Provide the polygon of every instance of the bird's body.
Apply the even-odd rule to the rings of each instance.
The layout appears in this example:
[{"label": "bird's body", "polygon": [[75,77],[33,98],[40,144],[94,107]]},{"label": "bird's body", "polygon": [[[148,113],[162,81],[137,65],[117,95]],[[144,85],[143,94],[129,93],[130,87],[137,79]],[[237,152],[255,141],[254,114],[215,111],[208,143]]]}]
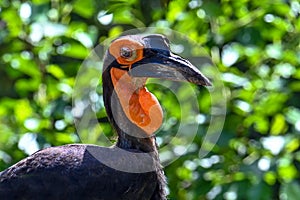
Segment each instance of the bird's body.
[{"label": "bird's body", "polygon": [[[27,199],[93,199],[114,200],[151,199],[161,199],[154,195],[159,193],[159,186],[157,185],[158,179],[163,179],[163,175],[154,171],[142,173],[133,173],[120,171],[101,163],[97,157],[105,156],[112,161],[114,165],[134,159],[128,158],[131,154],[123,153],[122,157],[115,154],[121,155],[117,147],[107,148],[94,145],[85,145],[75,144],[49,148],[39,151],[16,164],[7,170],[1,173],[0,180],[0,200]],[[145,163],[140,163],[142,168]],[[138,163],[127,163],[130,165]],[[155,163],[146,163],[148,164],[155,164]]]},{"label": "bird's body", "polygon": [[102,77],[104,102],[109,120],[118,135],[117,143],[109,148],[90,145],[82,145],[76,144],[49,148],[39,151],[0,173],[0,200],[23,199],[63,199],[136,200],[166,200],[166,180],[160,162],[154,132],[162,125],[163,113],[159,103],[155,96],[146,89],[145,85],[147,77],[165,78],[177,81],[187,81],[201,85],[210,85],[209,81],[188,61],[170,52],[168,39],[161,35],[155,35],[143,36],[134,35],[120,37],[112,42],[105,56]]}]

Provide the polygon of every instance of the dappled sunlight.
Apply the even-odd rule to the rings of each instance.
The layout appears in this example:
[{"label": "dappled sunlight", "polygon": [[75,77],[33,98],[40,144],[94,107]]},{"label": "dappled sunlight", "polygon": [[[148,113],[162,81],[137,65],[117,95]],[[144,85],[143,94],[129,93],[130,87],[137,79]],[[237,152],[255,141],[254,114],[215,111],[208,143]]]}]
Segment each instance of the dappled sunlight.
[{"label": "dappled sunlight", "polygon": [[30,155],[34,153],[38,150],[39,150],[39,146],[37,140],[37,135],[33,133],[25,133],[20,139],[18,143],[18,148],[22,150],[27,154]]}]

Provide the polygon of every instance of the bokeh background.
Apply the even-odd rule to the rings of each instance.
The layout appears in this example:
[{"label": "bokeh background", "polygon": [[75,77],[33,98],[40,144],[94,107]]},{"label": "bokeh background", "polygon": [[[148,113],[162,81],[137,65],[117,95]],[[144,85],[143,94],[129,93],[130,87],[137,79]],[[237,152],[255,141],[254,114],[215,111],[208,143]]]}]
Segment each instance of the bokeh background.
[{"label": "bokeh background", "polygon": [[[168,28],[178,31],[195,41],[206,50],[221,74],[220,78],[225,86],[227,105],[225,124],[219,140],[210,153],[203,158],[199,156],[199,149],[203,140],[203,136],[209,125],[210,113],[209,91],[202,88],[198,98],[201,113],[197,118],[198,132],[190,148],[173,163],[165,167],[168,183],[169,198],[182,200],[219,199],[275,199],[290,200],[299,199],[300,195],[300,69],[300,2],[296,0],[241,0],[237,1],[223,0],[155,0],[151,1],[121,0],[98,1],[94,0],[35,0],[31,1],[7,0],[0,0],[0,171],[8,167],[39,149],[51,146],[80,142],[74,123],[72,112],[72,96],[76,75],[83,61],[95,46],[110,37],[115,37],[130,29],[150,26]],[[168,116],[163,127],[158,134],[158,141],[161,145],[176,131],[182,118],[175,95],[150,84],[151,89],[161,101]],[[102,129],[100,133],[114,142],[115,136],[107,120],[103,106],[98,106],[97,117]],[[84,142],[98,145],[98,136],[88,136]],[[173,151],[179,153],[185,148],[179,141],[175,141]],[[99,91],[91,97],[103,104],[101,97],[101,86]],[[183,88],[179,96],[189,97]]]}]

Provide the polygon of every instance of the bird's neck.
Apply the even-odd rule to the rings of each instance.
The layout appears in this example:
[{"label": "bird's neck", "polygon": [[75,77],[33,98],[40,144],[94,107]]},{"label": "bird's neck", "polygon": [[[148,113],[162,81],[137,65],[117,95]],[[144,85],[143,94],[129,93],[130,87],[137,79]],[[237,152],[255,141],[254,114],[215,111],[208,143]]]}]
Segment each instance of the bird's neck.
[{"label": "bird's neck", "polygon": [[[137,84],[142,84],[131,80],[132,79],[125,74],[121,74],[128,72],[118,69],[117,71],[113,71],[114,68],[104,70],[102,77],[103,87],[104,104],[110,121],[117,132],[119,137],[116,145],[121,148],[126,149],[134,149],[146,152],[157,152],[157,150],[154,133],[160,126],[162,121],[162,111],[155,97],[143,87],[137,86]],[[142,88],[140,91],[136,90]],[[142,93],[138,94],[137,91]],[[144,95],[142,97],[138,95]],[[145,117],[144,119],[140,117]]]},{"label": "bird's neck", "polygon": [[139,138],[131,136],[126,133],[122,132],[118,132],[119,137],[118,138],[116,145],[117,146],[124,149],[134,149],[139,150],[145,152],[157,152],[157,146],[155,138],[155,136],[153,136],[145,138]]}]

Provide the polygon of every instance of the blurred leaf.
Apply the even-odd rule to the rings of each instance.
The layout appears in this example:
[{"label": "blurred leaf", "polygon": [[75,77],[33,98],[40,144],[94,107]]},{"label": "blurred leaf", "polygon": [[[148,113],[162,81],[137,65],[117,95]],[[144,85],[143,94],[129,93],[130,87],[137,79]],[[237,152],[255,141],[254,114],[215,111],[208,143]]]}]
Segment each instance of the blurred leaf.
[{"label": "blurred leaf", "polygon": [[95,3],[95,1],[91,0],[75,0],[73,5],[74,11],[75,12],[83,17],[88,18],[92,17],[94,15],[96,6]]},{"label": "blurred leaf", "polygon": [[10,8],[11,9],[4,10],[1,14],[3,21],[4,19],[8,27],[10,34],[11,37],[15,37],[19,36],[19,35],[22,31],[22,22],[18,14],[16,9]]},{"label": "blurred leaf", "polygon": [[14,112],[17,122],[19,122],[21,125],[24,121],[24,120],[31,116],[32,116],[33,111],[31,107],[30,102],[26,99],[21,100],[17,101],[15,106],[14,108]]},{"label": "blurred leaf", "polygon": [[31,1],[35,4],[43,4],[48,2],[51,0],[33,0]]},{"label": "blurred leaf", "polygon": [[47,67],[46,65],[47,72],[51,74],[58,79],[64,78],[65,76],[63,71],[59,66],[55,65],[48,65]]},{"label": "blurred leaf", "polygon": [[288,152],[292,152],[296,150],[300,147],[300,142],[299,138],[294,138],[286,144],[286,149]]},{"label": "blurred leaf", "polygon": [[88,56],[89,52],[83,45],[76,43],[72,42],[74,43],[69,43],[65,45],[64,46],[62,50],[62,54],[69,57],[73,58],[84,59]]},{"label": "blurred leaf", "polygon": [[182,167],[180,168],[178,168],[176,172],[178,177],[183,180],[188,180],[192,179],[192,173],[189,169]]},{"label": "blurred leaf", "polygon": [[276,135],[280,134],[285,132],[286,128],[285,119],[283,115],[279,114],[277,114],[276,116],[275,114],[271,127],[271,131],[270,129],[271,134]]},{"label": "blurred leaf", "polygon": [[295,166],[291,165],[282,165],[278,167],[278,173],[281,178],[286,181],[290,181],[297,177],[298,173],[297,168],[296,170]]},{"label": "blurred leaf", "polygon": [[266,172],[265,176],[264,174],[264,179],[266,183],[270,185],[274,185],[276,181],[277,178],[275,173],[270,171],[271,172]]}]

